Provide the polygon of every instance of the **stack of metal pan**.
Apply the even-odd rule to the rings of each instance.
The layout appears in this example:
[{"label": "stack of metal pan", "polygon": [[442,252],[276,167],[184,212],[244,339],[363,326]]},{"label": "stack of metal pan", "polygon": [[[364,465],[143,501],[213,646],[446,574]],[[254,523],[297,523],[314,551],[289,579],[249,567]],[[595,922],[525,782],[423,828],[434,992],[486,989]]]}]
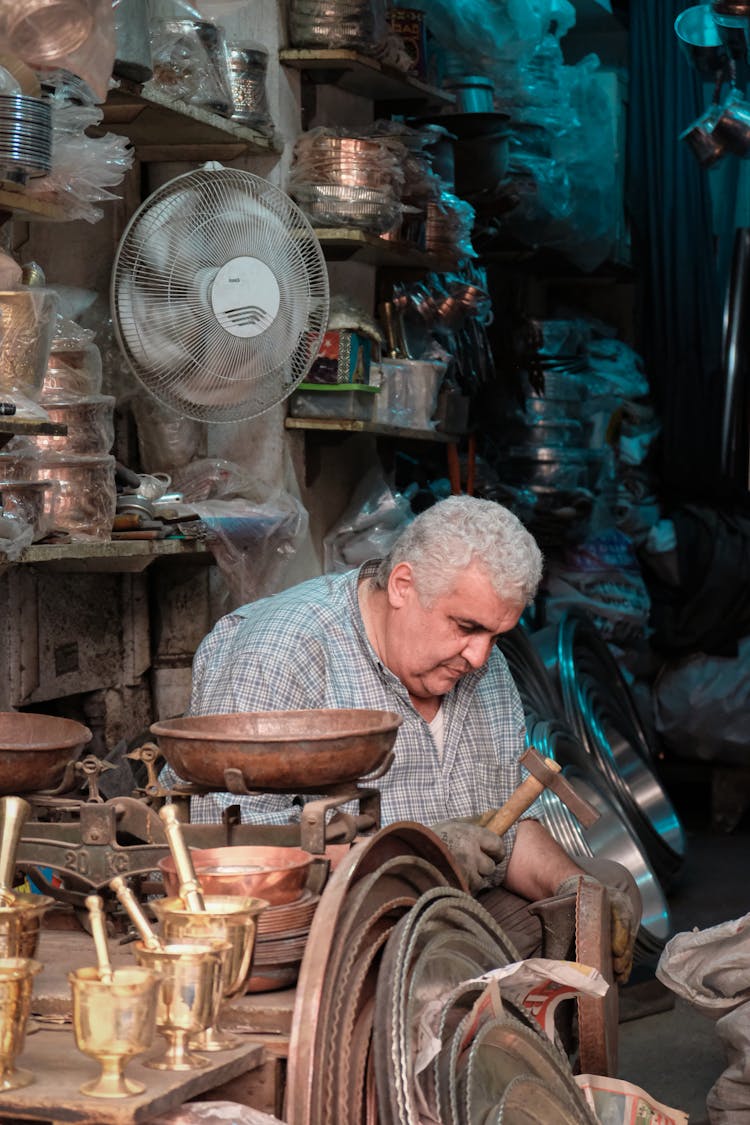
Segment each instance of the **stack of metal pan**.
[{"label": "stack of metal pan", "polygon": [[562,764],[564,775],[574,788],[600,815],[598,822],[586,829],[552,791],[546,789],[541,797],[546,827],[561,846],[572,856],[597,857],[616,861],[628,869],[636,882],[641,896],[643,912],[634,950],[635,961],[651,964],[659,955],[671,933],[671,918],[663,887],[627,817],[609,787],[606,777],[599,771],[574,734],[560,723],[537,722],[529,729],[528,738],[538,751]]},{"label": "stack of metal pan", "polygon": [[605,778],[659,878],[667,887],[681,869],[686,853],[686,837],[679,817],[654,770],[655,754],[631,693],[608,646],[591,621],[583,615],[568,613],[558,626],[554,659],[569,723],[583,746]]},{"label": "stack of metal pan", "polygon": [[534,1078],[543,1085],[551,1102],[561,1107],[562,1114],[549,1120],[590,1125],[593,1119],[573,1076],[567,1057],[555,1047],[527,1013],[504,1000],[501,1012],[490,1001],[485,982],[478,979],[485,973],[518,960],[518,954],[489,914],[466,893],[445,887],[426,892],[394,928],[386,944],[376,989],[374,1052],[379,1114],[381,1125],[418,1125],[424,1119],[450,1125],[476,1125],[497,1119],[509,1084],[516,1077]]},{"label": "stack of metal pan", "polygon": [[42,99],[22,94],[0,94],[0,179],[24,185],[29,178],[45,175],[51,170],[52,150],[52,127],[50,104]]},{"label": "stack of metal pan", "polygon": [[[505,656],[520,694],[526,720],[527,741],[541,753],[559,762],[571,783],[600,813],[600,820],[590,829],[585,829],[553,792],[545,790],[541,798],[547,828],[567,854],[612,859],[624,865],[632,874],[639,888],[643,904],[643,914],[634,952],[636,961],[653,964],[671,933],[671,920],[662,880],[637,830],[642,814],[635,819],[620,797],[620,788],[631,783],[639,794],[643,779],[653,777],[649,764],[640,757],[634,762],[628,757],[628,769],[615,786],[609,773],[581,735],[574,711],[572,720],[566,713],[557,680],[557,626],[531,634],[520,625],[498,639],[498,646]],[[665,819],[663,831],[674,812],[663,794]],[[606,644],[602,641],[607,654],[598,653],[602,668],[612,659]],[[619,739],[615,743],[618,755],[625,754],[625,743]],[[645,747],[645,732],[639,733]],[[653,793],[654,779],[648,788]],[[571,701],[567,692],[566,705]]]}]

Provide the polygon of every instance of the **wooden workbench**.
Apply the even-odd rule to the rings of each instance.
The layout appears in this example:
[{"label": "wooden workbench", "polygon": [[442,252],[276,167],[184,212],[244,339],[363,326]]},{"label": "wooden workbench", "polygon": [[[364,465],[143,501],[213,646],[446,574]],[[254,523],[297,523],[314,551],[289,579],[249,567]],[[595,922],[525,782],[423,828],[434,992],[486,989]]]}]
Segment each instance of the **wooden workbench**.
[{"label": "wooden workbench", "polygon": [[[158,1035],[149,1053],[128,1063],[126,1075],[147,1084],[144,1094],[113,1101],[88,1097],[79,1093],[79,1085],[98,1074],[98,1064],[78,1051],[73,1034],[69,971],[95,963],[93,939],[83,932],[43,929],[36,958],[44,966],[35,981],[32,1005],[34,1027],[16,1064],[35,1073],[35,1083],[21,1090],[0,1092],[0,1122],[33,1120],[78,1125],[130,1125],[145,1121],[198,1095],[210,1093],[210,1100],[234,1100],[280,1117],[283,1094],[284,1065],[287,1055],[295,992],[291,989],[276,993],[242,995],[224,1003],[222,1010],[222,1028],[238,1033],[243,1044],[234,1050],[210,1054],[211,1067],[191,1072],[162,1072],[143,1067],[143,1059],[161,1053],[165,1044]],[[114,969],[134,964],[132,945],[109,941],[110,958]]]}]

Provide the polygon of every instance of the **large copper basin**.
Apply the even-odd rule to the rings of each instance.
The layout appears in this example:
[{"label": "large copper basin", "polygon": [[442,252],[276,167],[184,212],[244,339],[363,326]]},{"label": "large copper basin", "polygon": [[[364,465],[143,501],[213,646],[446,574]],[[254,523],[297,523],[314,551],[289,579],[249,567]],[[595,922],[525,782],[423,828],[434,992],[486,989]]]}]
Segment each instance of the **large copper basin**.
[{"label": "large copper basin", "polygon": [[[208,895],[241,895],[264,899],[272,905],[294,902],[304,891],[313,855],[300,848],[277,846],[228,846],[210,849],[191,849],[193,864],[203,892]],[[173,857],[167,855],[157,864],[162,873],[167,896],[177,896],[180,890]]]},{"label": "large copper basin", "polygon": [[61,781],[67,762],[77,759],[82,749],[92,739],[92,732],[85,726],[73,720],[40,714],[19,712],[0,712],[0,795],[21,794],[52,788]]},{"label": "large copper basin", "polygon": [[371,772],[383,763],[394,743],[401,718],[393,712],[361,709],[311,709],[309,710],[254,712],[181,717],[155,723],[150,729],[167,761],[182,779],[213,789],[226,789],[225,769],[239,770],[247,789],[314,792],[336,783],[353,781]]}]

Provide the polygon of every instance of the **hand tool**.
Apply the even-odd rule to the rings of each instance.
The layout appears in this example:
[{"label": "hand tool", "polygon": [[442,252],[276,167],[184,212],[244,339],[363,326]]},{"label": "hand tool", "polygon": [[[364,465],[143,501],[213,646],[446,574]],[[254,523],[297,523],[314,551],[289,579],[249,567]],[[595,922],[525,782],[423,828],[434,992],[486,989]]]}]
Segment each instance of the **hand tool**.
[{"label": "hand tool", "polygon": [[560,764],[553,759],[545,757],[530,746],[518,761],[531,774],[517,788],[501,808],[488,810],[476,822],[501,836],[529,808],[546,787],[551,789],[577,818],[584,828],[589,827],[599,818],[600,813],[581,797],[561,774]]}]

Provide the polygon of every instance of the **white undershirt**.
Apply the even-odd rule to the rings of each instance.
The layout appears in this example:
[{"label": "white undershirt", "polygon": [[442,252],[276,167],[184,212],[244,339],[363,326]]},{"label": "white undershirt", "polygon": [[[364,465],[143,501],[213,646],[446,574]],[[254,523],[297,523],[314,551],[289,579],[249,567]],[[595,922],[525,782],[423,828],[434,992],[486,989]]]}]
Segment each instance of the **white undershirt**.
[{"label": "white undershirt", "polygon": [[441,702],[435,715],[428,725],[437,748],[439,761],[442,764],[444,745],[444,715]]}]

